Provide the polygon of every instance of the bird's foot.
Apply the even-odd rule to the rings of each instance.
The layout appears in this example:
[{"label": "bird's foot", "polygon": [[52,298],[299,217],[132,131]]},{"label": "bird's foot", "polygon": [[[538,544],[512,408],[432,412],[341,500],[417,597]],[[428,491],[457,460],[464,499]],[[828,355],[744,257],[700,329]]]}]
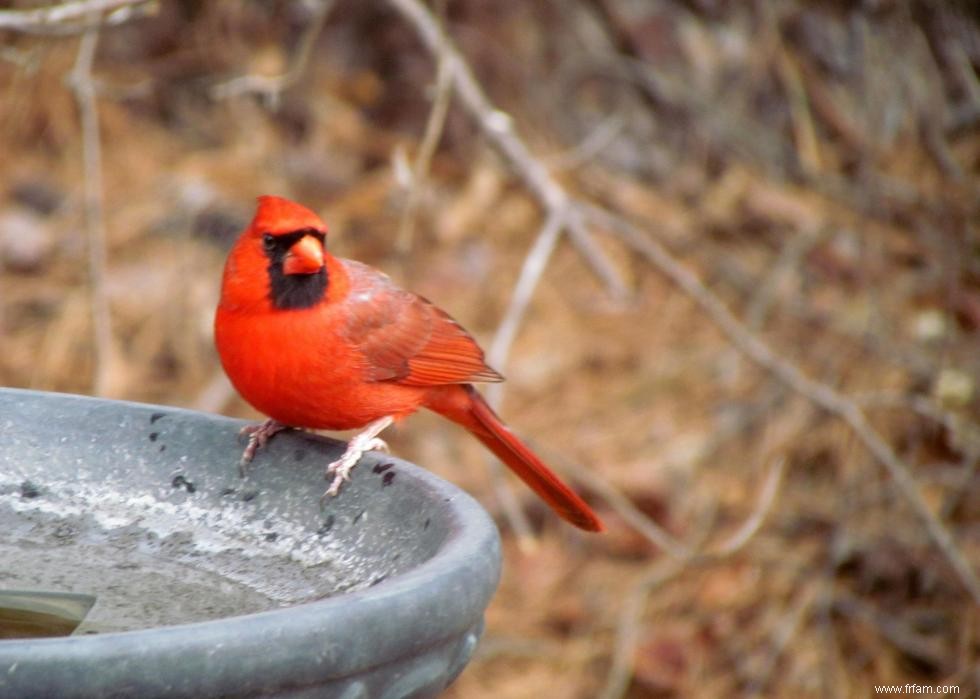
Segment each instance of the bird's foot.
[{"label": "bird's foot", "polygon": [[321,505],[329,497],[333,497],[338,494],[343,483],[350,479],[350,473],[366,451],[377,450],[388,452],[387,444],[377,436],[385,429],[392,424],[393,418],[388,416],[370,423],[364,430],[353,437],[341,457],[328,465],[325,476],[327,478],[333,477],[332,482],[321,498]]},{"label": "bird's foot", "polygon": [[247,471],[247,466],[252,460],[258,449],[263,448],[275,434],[288,428],[287,426],[271,418],[258,425],[249,425],[242,428],[239,434],[248,436],[248,443],[242,454],[239,464],[240,473],[244,477]]}]

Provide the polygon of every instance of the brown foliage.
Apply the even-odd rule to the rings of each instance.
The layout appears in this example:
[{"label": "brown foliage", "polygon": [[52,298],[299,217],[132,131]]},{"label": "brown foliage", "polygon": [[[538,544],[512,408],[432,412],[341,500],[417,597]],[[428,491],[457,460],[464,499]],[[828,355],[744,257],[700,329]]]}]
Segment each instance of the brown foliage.
[{"label": "brown foliage", "polygon": [[[872,424],[911,467],[918,487],[975,571],[980,567],[980,82],[980,26],[971,5],[914,0],[858,3],[596,2],[536,3],[454,0],[445,3],[445,25],[492,99],[567,191],[629,217],[691,268],[770,348],[864,407]],[[510,353],[505,418],[566,473],[587,470],[626,495],[627,504],[691,549],[715,550],[755,512],[771,465],[782,458],[786,471],[766,519],[737,550],[655,570],[668,559],[599,488],[586,488],[610,525],[605,536],[582,536],[555,520],[522,489],[517,495],[539,539],[533,551],[521,546],[503,515],[504,575],[479,652],[448,694],[460,697],[582,697],[600,694],[616,662],[628,670],[620,696],[869,696],[874,684],[957,684],[963,697],[976,690],[980,613],[892,480],[845,426],[744,359],[696,306],[604,228],[590,229],[631,293],[616,299],[575,247],[562,243],[551,258]],[[209,335],[223,255],[259,193],[289,194],[324,214],[334,252],[376,265],[447,309],[489,346],[542,219],[538,203],[507,168],[457,102],[451,104],[428,170],[406,180],[428,122],[437,68],[410,25],[383,3],[337,3],[302,62],[296,51],[314,17],[306,3],[159,3],[158,11],[102,30],[94,67],[102,152],[108,260],[104,281],[112,320],[110,395],[256,416],[224,387]],[[65,80],[78,51],[78,38],[0,33],[0,384],[62,391],[91,392],[95,367],[78,108]],[[500,516],[478,448],[430,416],[418,416],[393,439],[393,449],[468,489]],[[409,196],[415,187],[410,246],[396,240]],[[244,74],[266,78],[245,89],[227,82]],[[616,645],[624,629],[636,631],[634,645]]]}]

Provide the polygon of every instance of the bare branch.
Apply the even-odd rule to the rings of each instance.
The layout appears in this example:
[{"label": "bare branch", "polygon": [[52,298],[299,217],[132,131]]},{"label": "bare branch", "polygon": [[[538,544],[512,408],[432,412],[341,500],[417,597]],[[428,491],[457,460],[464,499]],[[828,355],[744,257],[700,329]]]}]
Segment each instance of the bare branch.
[{"label": "bare branch", "polygon": [[[571,208],[571,198],[565,190],[553,177],[541,161],[533,156],[524,142],[514,131],[510,116],[494,106],[486,95],[469,66],[429,9],[420,0],[390,0],[391,4],[410,22],[433,55],[447,61],[455,90],[465,108],[477,122],[498,151],[502,154],[549,214]],[[570,225],[570,237],[586,261],[615,297],[624,299],[628,294],[626,287],[615,267],[602,250],[595,243],[589,231],[570,212],[566,212]]]},{"label": "bare branch", "polygon": [[426,126],[422,142],[411,170],[407,200],[396,238],[396,246],[399,251],[404,252],[410,250],[414,234],[414,224],[422,189],[422,180],[426,177],[430,163],[442,134],[452,95],[452,82],[446,52],[440,52],[433,103]]},{"label": "bare branch", "polygon": [[106,395],[109,389],[113,356],[112,331],[106,283],[107,250],[104,211],[101,147],[95,89],[92,76],[92,68],[99,35],[98,25],[86,31],[81,40],[76,61],[68,77],[68,82],[75,95],[80,114],[84,168],[84,208],[88,241],[90,282],[95,354],[95,369],[93,379],[93,394]]},{"label": "bare branch", "polygon": [[[68,29],[74,31],[81,29],[88,31],[92,28],[92,20],[102,13],[109,12],[113,13],[106,21],[113,24],[123,22],[131,17],[129,11],[139,5],[147,4],[148,0],[77,0],[40,8],[27,10],[0,10],[0,29],[7,29],[25,32]],[[72,25],[81,21],[82,26]]]},{"label": "bare branch", "polygon": [[675,559],[691,560],[697,553],[686,544],[676,538],[635,506],[631,500],[607,480],[586,467],[568,459],[562,459],[561,463],[565,470],[599,495],[631,526],[655,546]]},{"label": "bare branch", "polygon": [[760,671],[750,682],[748,689],[749,697],[760,697],[766,695],[770,679],[778,663],[815,605],[819,603],[823,604],[827,595],[824,584],[820,583],[814,585],[804,586],[798,597],[780,621],[772,635],[769,652]]},{"label": "bare branch", "polygon": [[211,95],[217,99],[225,99],[245,94],[259,94],[273,111],[278,109],[283,92],[294,85],[303,75],[312,53],[315,41],[321,30],[326,19],[336,0],[319,0],[315,5],[312,18],[301,36],[298,48],[287,71],[281,75],[268,76],[249,74],[237,77],[214,86],[211,90]]},{"label": "bare branch", "polygon": [[683,572],[687,563],[686,559],[666,558],[658,561],[635,584],[621,610],[611,667],[607,676],[606,683],[599,695],[600,699],[618,699],[624,696],[633,673],[634,652],[640,638],[640,624],[648,597],[655,590]]},{"label": "bare branch", "polygon": [[846,423],[865,447],[885,468],[903,496],[923,523],[930,537],[950,563],[970,595],[980,605],[980,581],[944,524],[931,509],[912,477],[909,466],[902,461],[891,447],[871,425],[857,404],[830,386],[807,377],[794,364],[778,355],[735,317],[718,297],[660,244],[645,234],[629,221],[600,207],[586,206],[588,215],[618,231],[624,241],[641,254],[694,301],[723,332],[739,351],[790,388]]},{"label": "bare branch", "polygon": [[940,667],[947,658],[946,653],[938,639],[916,631],[900,616],[880,611],[872,605],[855,596],[840,592],[832,601],[833,609],[859,622],[873,627],[886,639],[909,656],[919,659],[933,666]]},{"label": "bare branch", "polygon": [[[599,694],[600,699],[618,699],[626,694],[633,673],[635,649],[640,637],[640,625],[649,595],[654,591],[684,572],[694,563],[704,563],[714,559],[690,557],[663,558],[652,564],[633,586],[621,609],[612,661],[603,690]],[[708,535],[714,519],[713,513],[708,513],[700,521],[690,544],[682,545],[688,551],[698,551]]]},{"label": "bare branch", "polygon": [[940,513],[942,517],[950,517],[968,491],[969,485],[980,466],[980,425],[958,414],[945,410],[929,399],[922,396],[910,397],[892,393],[880,392],[852,397],[864,409],[879,406],[908,409],[935,422],[948,432],[951,442],[962,454],[960,471],[952,488],[947,491]]},{"label": "bare branch", "polygon": [[748,518],[739,529],[711,555],[730,556],[742,549],[758,532],[764,522],[776,499],[785,469],[785,458],[777,457],[772,465],[760,492],[757,504]]},{"label": "bare branch", "polygon": [[549,169],[563,171],[573,169],[593,159],[611,144],[624,130],[627,124],[626,118],[620,113],[616,112],[603,119],[580,143],[567,150],[548,157],[546,163]]},{"label": "bare branch", "polygon": [[510,484],[506,479],[500,463],[496,458],[489,454],[485,454],[484,459],[487,464],[493,490],[506,520],[514,532],[515,541],[522,553],[531,554],[536,550],[538,544],[530,523],[520,505],[518,498]]},{"label": "bare branch", "polygon": [[[503,371],[507,361],[509,352],[538,283],[558,242],[564,222],[560,212],[553,212],[548,218],[525,258],[518,280],[514,287],[510,303],[499,325],[487,355],[489,364]],[[497,495],[512,526],[518,534],[518,542],[530,539],[530,527],[522,511],[516,507],[516,500],[506,481],[502,478],[499,463],[493,460],[491,473]],[[485,392],[488,402],[498,410],[503,396],[504,383],[489,384]],[[529,545],[521,542],[522,548],[528,549]]]},{"label": "bare branch", "polygon": [[575,475],[590,483],[631,525],[672,556],[658,561],[635,583],[620,612],[616,642],[606,683],[599,696],[603,699],[617,699],[625,695],[633,669],[633,654],[639,639],[640,625],[647,600],[652,591],[690,568],[714,565],[741,550],[759,531],[775,501],[784,472],[785,458],[776,458],[762,487],[756,507],[739,530],[714,552],[703,552],[701,543],[708,536],[714,517],[704,516],[691,545],[682,543],[664,531],[603,479],[582,468],[574,469]]},{"label": "bare branch", "polygon": [[[488,364],[502,369],[506,365],[511,347],[535,290],[555,249],[565,222],[561,210],[550,214],[525,258],[518,280],[515,284],[509,305],[498,327],[487,354]],[[489,386],[486,392],[496,408],[504,385],[497,383]]]}]

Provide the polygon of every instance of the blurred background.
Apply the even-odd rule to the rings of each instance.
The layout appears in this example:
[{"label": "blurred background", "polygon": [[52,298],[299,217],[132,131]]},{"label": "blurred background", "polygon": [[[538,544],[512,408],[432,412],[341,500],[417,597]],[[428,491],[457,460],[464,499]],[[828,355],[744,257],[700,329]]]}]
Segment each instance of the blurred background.
[{"label": "blurred background", "polygon": [[[506,486],[475,440],[432,415],[418,415],[387,435],[393,450],[476,494],[501,526],[505,569],[478,652],[448,697],[867,697],[877,685],[957,686],[960,696],[976,696],[980,682],[980,385],[980,12],[976,3],[936,0],[549,0],[191,1],[83,0],[106,14],[58,16],[27,0],[0,4],[0,384],[169,404],[258,419],[225,382],[212,345],[211,326],[224,256],[264,192],[292,197],[324,215],[333,253],[371,263],[449,311],[482,342],[505,376],[502,416],[591,501],[609,526],[605,535],[585,535],[558,521],[522,485]],[[452,43],[432,40],[441,25]]]}]

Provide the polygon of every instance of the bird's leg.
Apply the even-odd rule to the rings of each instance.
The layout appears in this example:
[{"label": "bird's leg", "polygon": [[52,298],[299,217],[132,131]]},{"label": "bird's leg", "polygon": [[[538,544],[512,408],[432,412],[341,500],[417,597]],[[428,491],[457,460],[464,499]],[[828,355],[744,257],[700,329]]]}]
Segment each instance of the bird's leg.
[{"label": "bird's leg", "polygon": [[243,427],[240,431],[239,435],[248,435],[248,443],[239,462],[239,469],[242,476],[246,476],[247,465],[253,458],[258,449],[263,448],[275,434],[288,428],[288,426],[270,418],[258,425],[250,425]]},{"label": "bird's leg", "polygon": [[321,501],[330,496],[336,496],[339,492],[341,485],[350,478],[350,472],[366,451],[375,450],[387,451],[388,447],[385,442],[377,436],[393,423],[393,417],[387,416],[370,423],[367,427],[350,440],[344,453],[340,458],[328,465],[325,477],[334,476],[331,484],[322,497]]}]

